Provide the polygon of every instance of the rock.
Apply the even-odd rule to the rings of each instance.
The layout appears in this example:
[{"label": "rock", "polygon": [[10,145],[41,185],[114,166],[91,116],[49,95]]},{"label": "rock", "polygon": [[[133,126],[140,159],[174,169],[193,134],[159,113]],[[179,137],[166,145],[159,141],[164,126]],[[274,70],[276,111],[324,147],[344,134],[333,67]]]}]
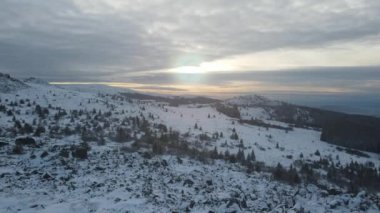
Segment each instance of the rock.
[{"label": "rock", "polygon": [[[153,166],[155,167],[159,167],[162,165],[157,161],[153,163]],[[148,162],[146,162],[146,167],[148,164]],[[144,163],[145,165],[145,162]]]},{"label": "rock", "polygon": [[66,158],[69,158],[69,151],[67,149],[63,149],[61,150],[60,151],[59,156]]},{"label": "rock", "polygon": [[188,187],[192,187],[194,183],[192,180],[188,179],[185,180],[183,185],[186,186],[187,184]]},{"label": "rock", "polygon": [[359,192],[356,196],[358,198],[364,198],[366,196],[366,192],[364,191]]},{"label": "rock", "polygon": [[241,202],[241,207],[243,208],[247,208],[248,207],[247,204],[246,200],[244,198]]},{"label": "rock", "polygon": [[208,180],[207,179],[206,184],[209,186],[213,185],[212,180]]},{"label": "rock", "polygon": [[8,143],[2,142],[0,142],[0,147],[2,147],[8,145]]},{"label": "rock", "polygon": [[228,201],[228,203],[226,207],[229,208],[234,207],[234,209],[238,209],[242,208],[240,206],[240,202],[235,198],[230,198]]},{"label": "rock", "polygon": [[364,200],[362,201],[361,201],[359,205],[359,209],[363,212],[367,212],[371,205],[371,204],[368,200]]},{"label": "rock", "polygon": [[338,195],[342,193],[342,192],[334,188],[330,188],[332,189],[328,189],[327,191],[329,195]]},{"label": "rock", "polygon": [[73,151],[72,152],[72,156],[76,158],[81,159],[83,160],[88,158],[87,149],[84,147],[75,147]]},{"label": "rock", "polygon": [[105,169],[105,168],[97,166],[93,169],[96,171],[104,171]]},{"label": "rock", "polygon": [[30,208],[36,208],[40,205],[37,204],[33,204],[35,205],[31,205]]},{"label": "rock", "polygon": [[321,193],[321,197],[325,198],[326,197],[329,195],[328,191],[324,190],[321,190],[320,195]]},{"label": "rock", "polygon": [[106,185],[103,183],[93,182],[91,186],[93,188],[98,188],[103,187]]},{"label": "rock", "polygon": [[334,200],[330,201],[329,205],[331,209],[334,209],[341,205],[341,203],[337,200]]},{"label": "rock", "polygon": [[168,164],[166,160],[162,160],[161,165],[165,167],[169,166],[168,165]]},{"label": "rock", "polygon": [[143,158],[147,159],[151,159],[152,157],[151,153],[147,152],[143,152],[142,155]]},{"label": "rock", "polygon": [[180,164],[184,163],[183,162],[183,160],[179,157],[177,155],[177,162]]},{"label": "rock", "polygon": [[6,176],[11,176],[11,174],[7,172],[8,173],[4,173],[0,174],[0,178],[4,178]]},{"label": "rock", "polygon": [[12,154],[23,154],[23,147],[20,145],[15,145],[12,150]]},{"label": "rock", "polygon": [[52,176],[47,173],[45,173],[42,177],[43,179],[47,180],[51,180],[54,178]]},{"label": "rock", "polygon": [[29,137],[25,137],[23,138],[18,138],[15,140],[15,144],[21,146],[31,146],[36,147],[36,145],[37,145],[35,140],[33,139],[35,138]]},{"label": "rock", "polygon": [[49,155],[47,151],[45,151],[39,156],[42,158],[44,158]]}]

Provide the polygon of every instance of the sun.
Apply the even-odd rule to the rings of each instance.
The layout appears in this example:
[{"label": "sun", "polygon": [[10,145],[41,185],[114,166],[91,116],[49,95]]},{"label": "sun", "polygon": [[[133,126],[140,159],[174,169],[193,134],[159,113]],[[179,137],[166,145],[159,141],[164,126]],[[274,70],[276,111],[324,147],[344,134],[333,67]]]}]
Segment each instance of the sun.
[{"label": "sun", "polygon": [[174,68],[173,70],[175,73],[184,74],[200,74],[205,73],[205,70],[198,66],[181,66],[183,67]]}]

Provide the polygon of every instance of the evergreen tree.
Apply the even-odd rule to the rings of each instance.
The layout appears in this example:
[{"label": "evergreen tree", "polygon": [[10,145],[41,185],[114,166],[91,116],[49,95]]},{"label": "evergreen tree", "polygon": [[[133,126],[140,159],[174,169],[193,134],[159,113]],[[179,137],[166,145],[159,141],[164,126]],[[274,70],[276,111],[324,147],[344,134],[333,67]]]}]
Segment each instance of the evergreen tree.
[{"label": "evergreen tree", "polygon": [[250,155],[250,161],[256,161],[256,159],[255,154],[253,148]]}]

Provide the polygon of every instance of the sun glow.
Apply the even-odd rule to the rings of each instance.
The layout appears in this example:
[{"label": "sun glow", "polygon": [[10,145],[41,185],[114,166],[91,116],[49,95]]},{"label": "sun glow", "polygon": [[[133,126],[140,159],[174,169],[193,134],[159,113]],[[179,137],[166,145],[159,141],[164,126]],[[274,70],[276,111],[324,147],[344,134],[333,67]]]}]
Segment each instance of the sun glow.
[{"label": "sun glow", "polygon": [[219,62],[220,61],[213,61],[209,62],[204,62],[202,63],[198,66],[182,66],[174,68],[168,71],[182,74],[203,74],[213,72],[217,72],[230,71],[235,69],[238,68],[231,65],[231,64]]},{"label": "sun glow", "polygon": [[183,66],[181,67],[175,68],[174,67],[173,72],[183,74],[198,74],[205,73],[205,70],[201,69],[201,67],[195,66]]}]

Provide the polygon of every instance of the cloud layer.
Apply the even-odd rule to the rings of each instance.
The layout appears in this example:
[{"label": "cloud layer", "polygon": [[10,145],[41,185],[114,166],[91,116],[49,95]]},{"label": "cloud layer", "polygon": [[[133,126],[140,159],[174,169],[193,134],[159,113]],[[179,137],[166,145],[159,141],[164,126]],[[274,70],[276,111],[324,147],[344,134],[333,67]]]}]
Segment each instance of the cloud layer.
[{"label": "cloud layer", "polygon": [[[160,79],[168,78],[164,71],[183,66],[199,66],[203,63],[211,64],[209,71],[227,71],[231,77],[239,81],[250,77],[251,81],[259,81],[256,74],[242,74],[238,72],[258,69],[256,64],[263,64],[260,69],[291,61],[291,65],[298,68],[312,66],[346,66],[354,67],[376,66],[380,65],[375,56],[380,47],[380,0],[324,0],[316,1],[286,0],[282,1],[268,0],[212,0],[208,1],[198,0],[191,1],[167,0],[134,1],[130,0],[56,0],[52,1],[34,0],[3,0],[0,9],[0,70],[22,77],[27,76],[35,76],[57,81],[147,81],[151,84],[160,83]],[[224,74],[216,75],[206,83],[221,84],[224,80]],[[328,76],[328,72],[321,72],[309,80],[316,84],[321,76]],[[296,82],[300,75],[287,76],[289,81]],[[162,74],[146,74],[158,70]],[[333,48],[337,54],[331,54]],[[282,57],[288,54],[292,57]],[[341,51],[345,54],[342,58]]]}]

